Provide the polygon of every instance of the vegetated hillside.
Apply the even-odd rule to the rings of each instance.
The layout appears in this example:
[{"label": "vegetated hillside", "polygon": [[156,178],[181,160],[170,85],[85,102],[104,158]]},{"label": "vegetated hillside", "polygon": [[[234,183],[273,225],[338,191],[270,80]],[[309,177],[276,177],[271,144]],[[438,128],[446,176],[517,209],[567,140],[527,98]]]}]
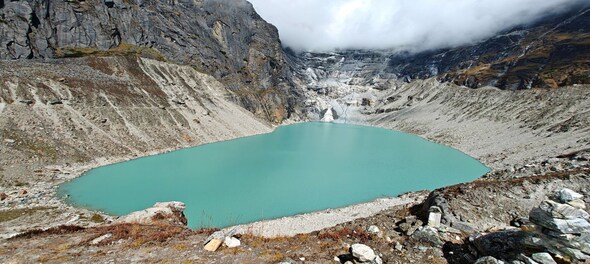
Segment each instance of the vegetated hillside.
[{"label": "vegetated hillside", "polygon": [[273,122],[280,122],[294,112],[298,94],[290,82],[289,72],[275,27],[267,23],[256,13],[251,4],[244,0],[166,1],[117,0],[55,1],[28,0],[24,1],[0,1],[0,59],[34,59],[65,58],[89,56],[107,56],[131,54],[188,65],[199,71],[212,75],[235,93],[240,104],[257,115]]},{"label": "vegetated hillside", "polygon": [[389,65],[388,70],[408,79],[421,79],[438,76],[440,80],[452,82],[474,88],[485,86],[495,86],[502,89],[551,88],[583,83],[590,83],[590,5],[586,4],[582,6],[577,6],[574,10],[559,15],[546,17],[531,25],[515,28],[477,44],[462,47],[426,52],[414,55],[405,54],[397,54],[389,56]]}]

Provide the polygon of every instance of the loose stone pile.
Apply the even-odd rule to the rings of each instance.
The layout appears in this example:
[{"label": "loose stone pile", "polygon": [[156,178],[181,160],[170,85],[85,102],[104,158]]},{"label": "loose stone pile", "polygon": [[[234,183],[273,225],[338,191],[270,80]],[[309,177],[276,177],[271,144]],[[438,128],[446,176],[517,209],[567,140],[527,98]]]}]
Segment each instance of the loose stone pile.
[{"label": "loose stone pile", "polygon": [[543,201],[540,206],[530,211],[529,220],[539,227],[533,232],[538,235],[527,241],[527,244],[533,247],[543,247],[558,258],[567,260],[578,261],[590,260],[590,215],[585,210],[586,206],[582,195],[569,189],[563,189],[557,193],[555,201],[549,200]]},{"label": "loose stone pile", "polygon": [[530,223],[522,225],[520,230],[506,230],[485,235],[472,237],[471,241],[481,256],[476,263],[540,263],[544,264],[561,263],[577,263],[590,260],[590,214],[585,211],[586,207],[583,195],[566,188],[556,193],[552,199],[543,201],[539,206],[531,210],[529,216]]},{"label": "loose stone pile", "polygon": [[211,252],[215,251],[223,245],[229,248],[232,248],[241,246],[241,241],[235,237],[237,229],[234,228],[227,231],[223,231],[223,230],[215,232],[208,237],[204,246],[204,249]]}]

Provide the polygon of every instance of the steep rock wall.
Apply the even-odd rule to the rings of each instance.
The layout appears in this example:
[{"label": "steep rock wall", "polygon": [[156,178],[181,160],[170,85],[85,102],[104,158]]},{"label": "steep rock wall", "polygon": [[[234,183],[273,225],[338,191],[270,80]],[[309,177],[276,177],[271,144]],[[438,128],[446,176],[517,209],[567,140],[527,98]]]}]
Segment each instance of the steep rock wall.
[{"label": "steep rock wall", "polygon": [[215,77],[236,93],[238,102],[256,115],[277,123],[288,117],[296,111],[297,91],[290,81],[289,68],[286,64],[276,28],[262,20],[247,1],[213,0],[198,1],[178,0],[163,1],[137,0],[126,1],[118,0],[54,1],[25,0],[19,1],[6,1],[0,9],[0,59],[22,59],[82,57],[91,55],[104,56],[131,54],[188,65]]}]

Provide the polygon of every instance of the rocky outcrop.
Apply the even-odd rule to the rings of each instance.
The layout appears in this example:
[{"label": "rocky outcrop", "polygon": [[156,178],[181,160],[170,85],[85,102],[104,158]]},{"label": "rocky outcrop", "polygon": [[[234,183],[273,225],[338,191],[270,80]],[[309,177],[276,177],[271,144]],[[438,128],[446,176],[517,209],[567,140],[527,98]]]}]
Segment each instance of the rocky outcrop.
[{"label": "rocky outcrop", "polygon": [[[530,221],[540,227],[532,233],[536,237],[526,242],[529,245],[543,248],[555,255],[566,256],[569,260],[582,261],[590,260],[590,215],[584,210],[558,201],[546,200],[538,207],[533,209],[530,214]],[[583,196],[568,189],[559,192],[556,196],[562,201],[574,197],[583,198]]]},{"label": "rocky outcrop", "polygon": [[116,223],[131,223],[149,225],[165,224],[170,225],[176,225],[187,226],[187,220],[183,212],[186,207],[184,203],[180,202],[158,202],[151,207],[140,211],[133,212],[116,220]]},{"label": "rocky outcrop", "polygon": [[590,230],[589,215],[586,211],[559,201],[563,198],[567,199],[573,197],[583,198],[581,194],[576,193],[568,189],[563,189],[556,194],[556,201],[546,200],[531,210],[529,219],[532,224],[525,225],[518,229],[510,229],[479,236],[472,240],[472,244],[476,247],[480,256],[490,256],[500,259],[510,261],[518,260],[527,263],[534,263],[534,262],[551,264],[557,261],[564,262],[572,262],[576,263],[590,260]]},{"label": "rocky outcrop", "polygon": [[236,101],[259,116],[274,122],[280,122],[294,112],[298,93],[290,82],[289,72],[276,28],[264,21],[247,1],[214,0],[196,1],[125,1],[117,0],[57,1],[23,0],[19,1],[6,1],[0,8],[0,59],[62,58],[92,56],[135,55],[189,65],[198,70],[212,75],[236,93]]}]

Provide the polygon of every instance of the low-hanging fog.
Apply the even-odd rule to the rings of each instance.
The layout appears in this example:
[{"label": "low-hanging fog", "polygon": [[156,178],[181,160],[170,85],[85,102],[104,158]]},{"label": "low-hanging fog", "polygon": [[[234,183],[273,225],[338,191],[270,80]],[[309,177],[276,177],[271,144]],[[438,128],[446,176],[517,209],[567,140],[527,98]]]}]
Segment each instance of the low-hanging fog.
[{"label": "low-hanging fog", "polygon": [[324,51],[336,49],[393,49],[413,52],[439,48],[453,47],[483,40],[511,27],[532,22],[541,17],[570,9],[590,0],[250,0],[259,14],[266,20],[275,25],[279,30],[283,45],[298,50],[307,50]]}]

